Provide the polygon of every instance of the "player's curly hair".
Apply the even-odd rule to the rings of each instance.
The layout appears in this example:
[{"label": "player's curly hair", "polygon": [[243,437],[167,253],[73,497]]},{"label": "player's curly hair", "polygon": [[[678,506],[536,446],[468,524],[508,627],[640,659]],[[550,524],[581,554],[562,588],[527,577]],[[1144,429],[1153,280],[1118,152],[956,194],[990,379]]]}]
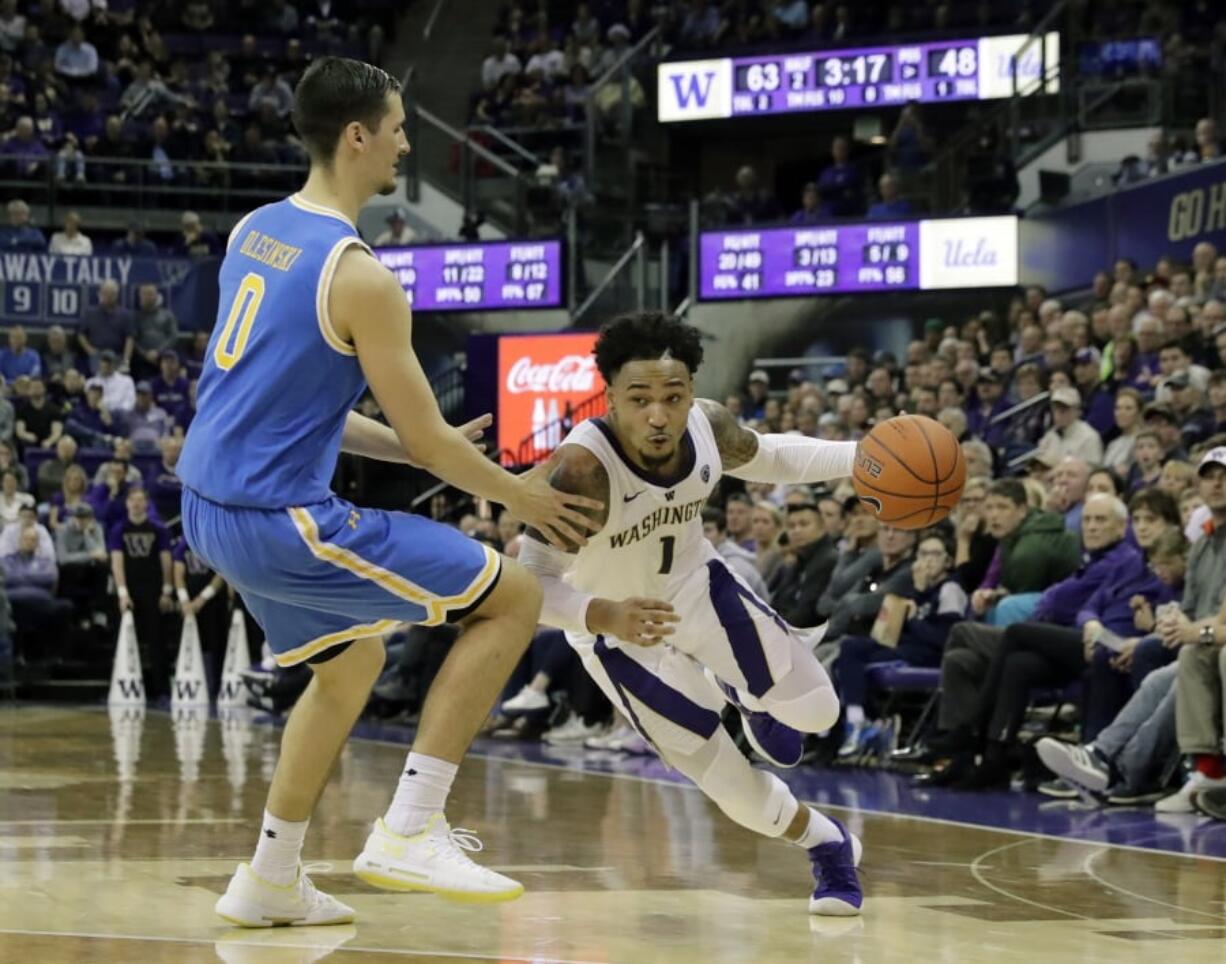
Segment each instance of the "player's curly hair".
[{"label": "player's curly hair", "polygon": [[607,385],[611,383],[625,363],[636,360],[658,360],[666,354],[686,365],[691,375],[696,372],[703,359],[703,350],[699,330],[684,323],[673,315],[649,311],[625,314],[609,321],[602,326],[593,351],[598,368]]}]

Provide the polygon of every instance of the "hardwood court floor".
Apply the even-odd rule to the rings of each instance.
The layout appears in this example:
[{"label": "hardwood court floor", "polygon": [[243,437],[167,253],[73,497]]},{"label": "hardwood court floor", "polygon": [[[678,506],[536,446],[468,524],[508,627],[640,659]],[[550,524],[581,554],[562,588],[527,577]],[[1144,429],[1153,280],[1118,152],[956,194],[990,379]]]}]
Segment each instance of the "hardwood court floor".
[{"label": "hardwood court floor", "polygon": [[403,759],[403,747],[374,741],[352,741],[311,825],[306,858],[333,865],[312,874],[320,886],[356,906],[360,919],[350,927],[242,931],[224,926],[210,910],[236,863],[250,853],[280,731],[242,719],[217,722],[148,713],[143,719],[56,708],[19,707],[0,710],[0,962],[309,962],[445,961],[618,962],[1014,962],[1226,961],[1226,862],[878,813],[839,811],[865,841],[866,914],[859,920],[813,920],[807,915],[808,863],[797,849],[754,836],[729,823],[697,791],[681,785],[489,757],[469,759],[460,771],[451,811],[454,822],[478,830],[489,847],[481,860],[523,880],[529,891],[520,901],[488,908],[376,892],[347,873],[371,820],[385,805]]}]

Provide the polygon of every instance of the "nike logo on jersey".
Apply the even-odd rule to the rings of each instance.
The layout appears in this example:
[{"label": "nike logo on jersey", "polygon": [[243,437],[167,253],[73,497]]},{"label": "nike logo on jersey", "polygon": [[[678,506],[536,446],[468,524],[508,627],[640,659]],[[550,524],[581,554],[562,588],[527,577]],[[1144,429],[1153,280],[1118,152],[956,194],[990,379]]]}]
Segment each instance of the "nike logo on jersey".
[{"label": "nike logo on jersey", "polygon": [[631,502],[638,497],[643,494],[647,490],[641,490],[631,495],[623,495],[623,502],[627,503]]}]

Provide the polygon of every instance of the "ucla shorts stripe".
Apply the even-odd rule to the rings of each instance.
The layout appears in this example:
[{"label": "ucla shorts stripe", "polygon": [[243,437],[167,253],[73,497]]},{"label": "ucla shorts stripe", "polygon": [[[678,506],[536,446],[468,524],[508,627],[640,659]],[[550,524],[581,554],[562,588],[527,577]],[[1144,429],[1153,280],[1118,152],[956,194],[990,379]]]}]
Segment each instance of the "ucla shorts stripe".
[{"label": "ucla shorts stripe", "polygon": [[492,591],[501,573],[501,557],[493,550],[447,526],[411,514],[356,507],[337,496],[319,503],[282,510],[267,510],[219,505],[185,488],[183,504],[184,532],[192,549],[240,592],[252,613],[263,628],[278,663],[291,666],[348,640],[383,634],[401,622],[437,625],[466,615]]}]

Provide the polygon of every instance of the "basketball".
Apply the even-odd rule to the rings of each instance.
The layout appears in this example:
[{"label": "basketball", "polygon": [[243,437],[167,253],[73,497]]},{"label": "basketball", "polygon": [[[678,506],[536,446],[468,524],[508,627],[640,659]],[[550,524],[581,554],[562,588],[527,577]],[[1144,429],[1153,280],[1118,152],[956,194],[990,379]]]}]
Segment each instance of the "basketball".
[{"label": "basketball", "polygon": [[902,529],[920,529],[944,520],[959,500],[965,483],[966,467],[959,442],[949,430],[931,418],[914,415],[900,415],[878,425],[860,442],[853,474],[853,483],[857,497],[874,510],[879,521]]}]

